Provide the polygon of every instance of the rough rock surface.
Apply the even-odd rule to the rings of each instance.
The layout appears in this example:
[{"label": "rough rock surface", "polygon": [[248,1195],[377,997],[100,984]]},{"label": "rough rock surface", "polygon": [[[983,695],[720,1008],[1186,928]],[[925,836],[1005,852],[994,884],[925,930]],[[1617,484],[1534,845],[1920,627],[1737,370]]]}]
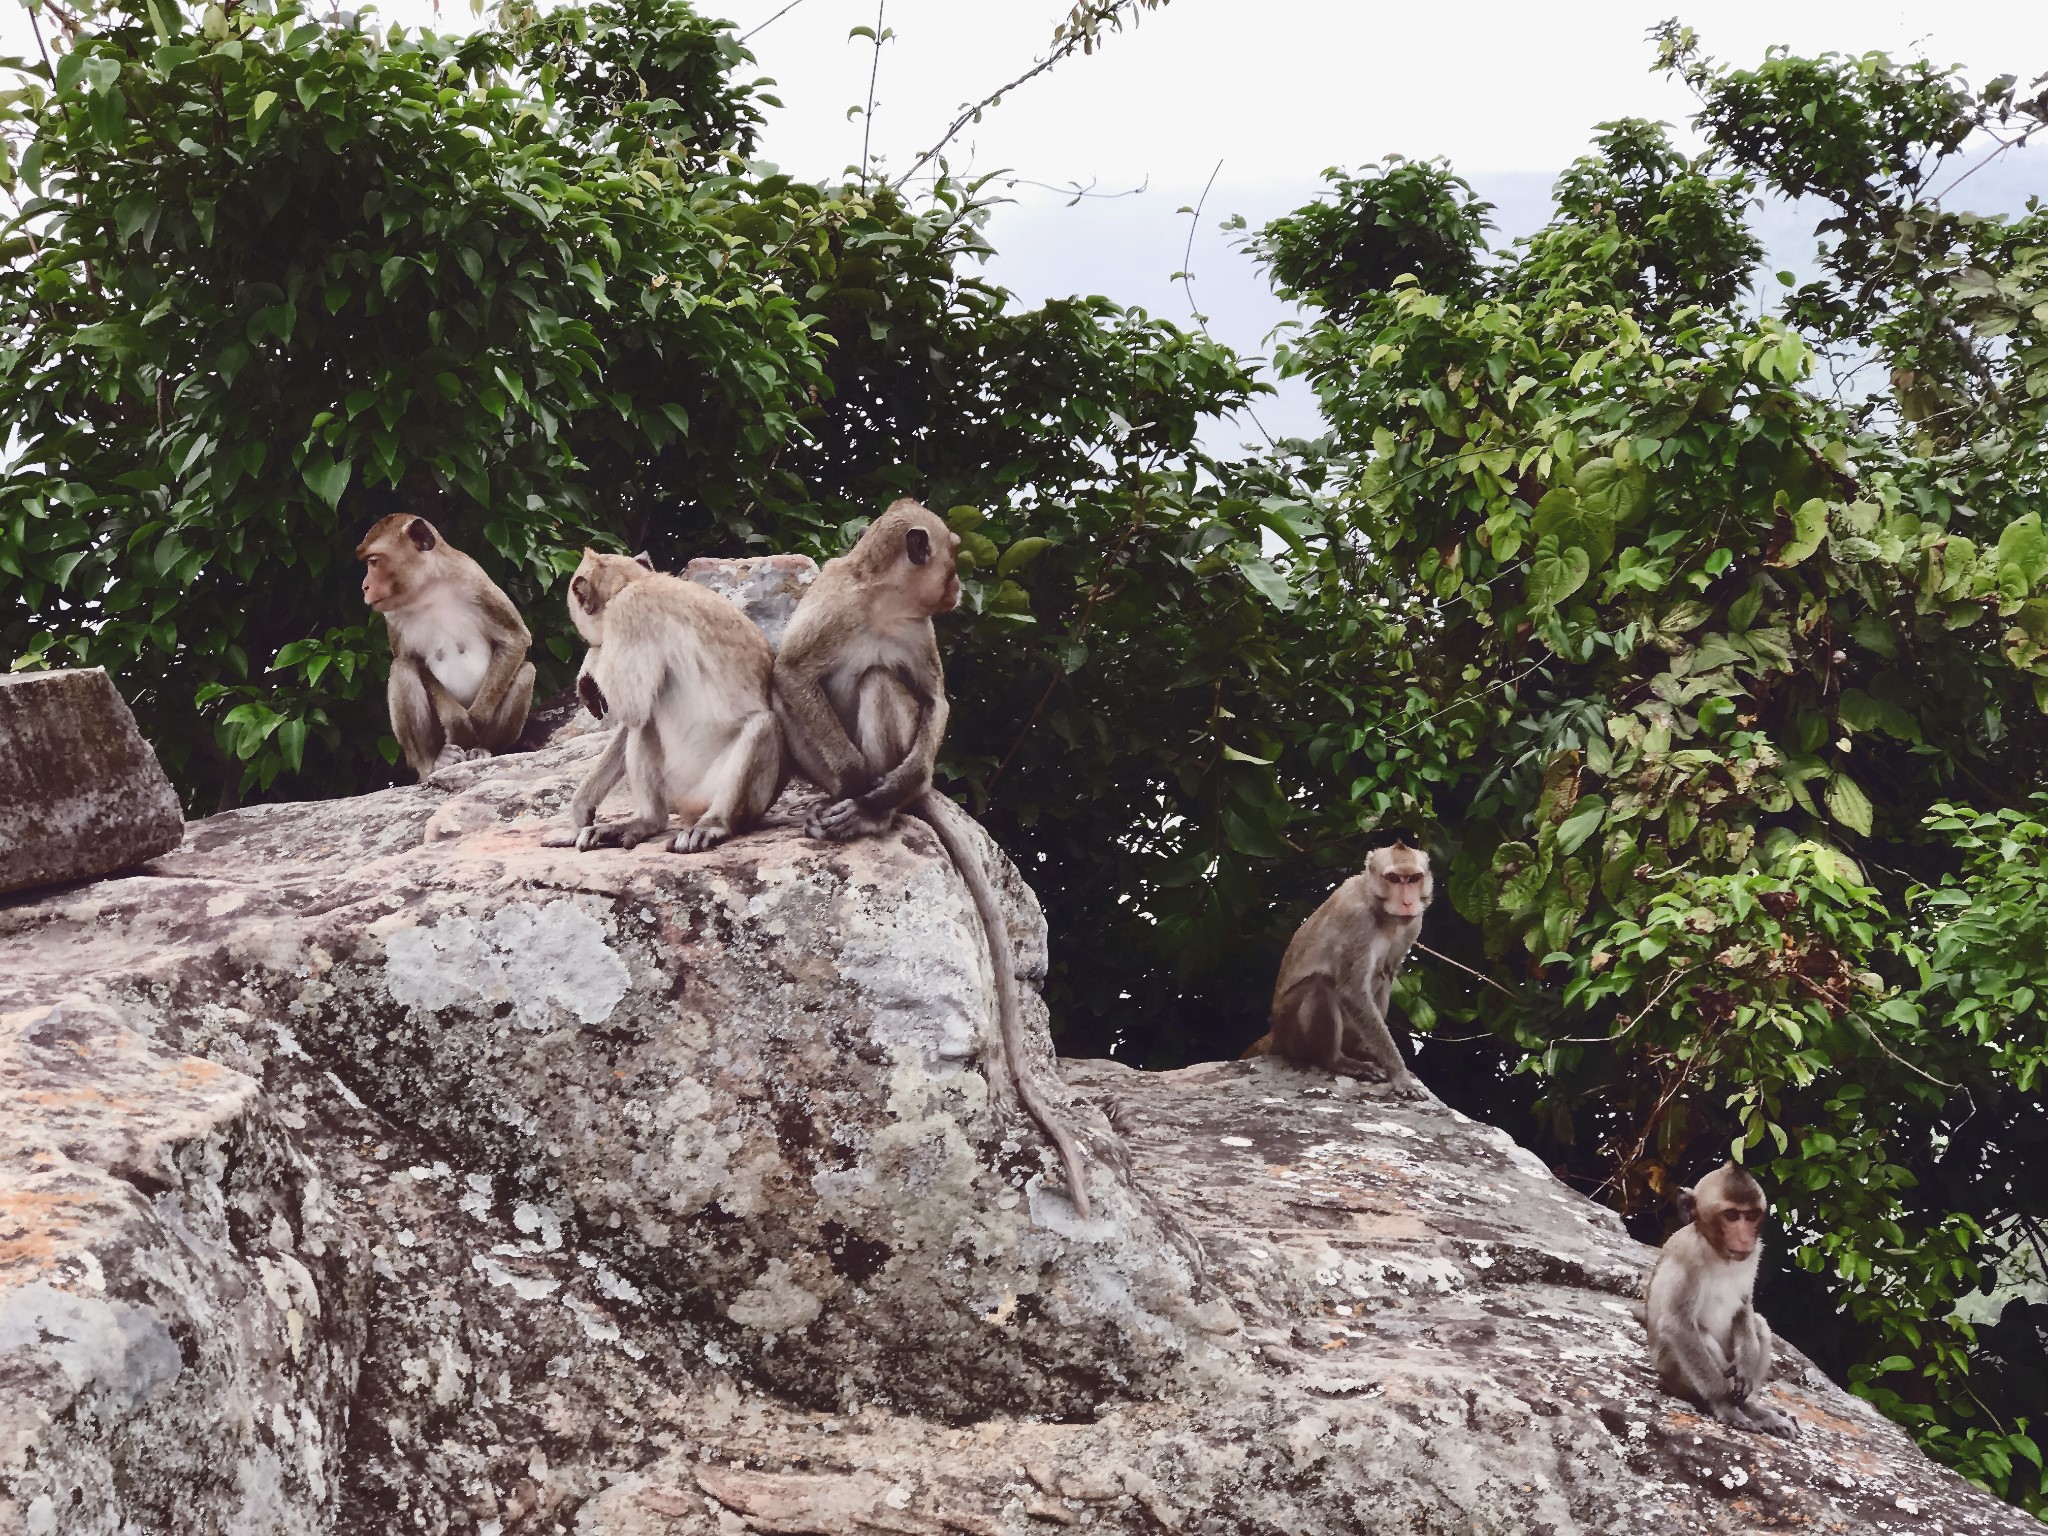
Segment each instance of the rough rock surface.
[{"label": "rough rock surface", "polygon": [[[770,827],[705,856],[539,848],[599,739],[589,734],[357,801],[253,808],[193,824],[180,850],[129,876],[0,903],[0,1536],[161,1532],[789,1533],[1262,1532],[2033,1532],[2037,1524],[1920,1458],[1901,1433],[1783,1349],[1773,1394],[1805,1427],[1793,1444],[1727,1430],[1657,1392],[1636,1313],[1650,1253],[1496,1130],[1268,1059],[1143,1075],[1106,1062],[1067,1064],[1103,1218],[1078,1224],[1028,1120],[990,1104],[975,1053],[987,1043],[987,973],[967,896],[922,828],[842,849],[806,843],[793,796]],[[1028,973],[1043,970],[1045,933],[1030,892],[1006,869],[1012,933]]]},{"label": "rough rock surface", "polygon": [[101,668],[0,675],[0,893],[59,882],[94,878],[177,848],[184,824],[178,799],[152,750],[140,735],[130,709]]}]

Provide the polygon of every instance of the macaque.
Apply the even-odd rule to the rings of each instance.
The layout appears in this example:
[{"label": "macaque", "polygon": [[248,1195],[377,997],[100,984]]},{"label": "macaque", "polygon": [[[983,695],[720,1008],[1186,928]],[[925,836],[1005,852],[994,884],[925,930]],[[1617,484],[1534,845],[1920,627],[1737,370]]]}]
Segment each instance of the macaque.
[{"label": "macaque", "polygon": [[1276,982],[1267,1040],[1257,1043],[1244,1055],[1271,1054],[1371,1081],[1387,1081],[1398,1096],[1417,1100],[1428,1091],[1404,1064],[1387,1026],[1386,1013],[1392,982],[1420,934],[1423,915],[1434,895],[1428,855],[1399,842],[1372,850],[1363,871],[1342,884],[1300,927],[1285,953]]},{"label": "macaque", "polygon": [[1753,1308],[1753,1291],[1761,1252],[1760,1230],[1768,1205],[1760,1185],[1747,1170],[1731,1161],[1680,1194],[1680,1211],[1691,1222],[1665,1241],[1652,1272],[1647,1293],[1646,1321],[1652,1362],[1664,1390],[1699,1406],[1727,1425],[1787,1437],[1797,1434],[1796,1420],[1761,1399],[1772,1368],[1772,1331]]},{"label": "macaque", "polygon": [[536,672],[527,659],[532,639],[514,604],[472,558],[451,546],[425,518],[397,513],[378,520],[354,552],[366,566],[362,589],[366,603],[386,618],[392,659],[386,695],[392,727],[409,764],[422,780],[439,769],[507,750],[519,737],[531,705]]},{"label": "macaque", "polygon": [[907,497],[892,504],[845,555],[827,562],[790,621],[775,662],[775,702],[794,767],[826,793],[826,802],[807,818],[805,830],[814,839],[843,840],[884,831],[899,809],[928,822],[970,890],[988,945],[1006,1073],[1020,1101],[1058,1151],[1076,1213],[1086,1221],[1091,1214],[1084,1164],[1074,1137],[1043,1098],[1023,1041],[1014,956],[989,875],[967,831],[965,813],[932,787],[934,762],[950,715],[932,616],[956,609],[961,595],[955,562],[960,539],[939,517]]},{"label": "macaque", "polygon": [[[667,834],[671,811],[685,823],[669,843],[671,852],[703,852],[758,823],[784,783],[784,746],[770,698],[773,655],[760,629],[731,603],[689,580],[654,572],[648,560],[586,551],[569,587],[571,619],[590,646],[578,683],[579,695],[595,715],[616,714],[619,723],[601,756],[572,799],[569,831],[542,839],[545,846],[589,848],[612,842],[628,848]],[[598,807],[623,776],[628,781],[634,812],[626,822],[598,825]]]}]

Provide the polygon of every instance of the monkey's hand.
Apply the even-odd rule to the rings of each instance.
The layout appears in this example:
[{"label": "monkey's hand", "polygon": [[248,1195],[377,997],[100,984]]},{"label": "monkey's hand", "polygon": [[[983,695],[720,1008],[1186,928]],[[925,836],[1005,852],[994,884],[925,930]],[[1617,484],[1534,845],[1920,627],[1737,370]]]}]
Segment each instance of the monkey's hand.
[{"label": "monkey's hand", "polygon": [[1725,1369],[1724,1374],[1727,1384],[1727,1394],[1729,1402],[1740,1405],[1746,1402],[1753,1390],[1753,1384],[1745,1374],[1740,1371],[1736,1364],[1731,1362]]},{"label": "monkey's hand", "polygon": [[441,749],[436,758],[432,772],[436,773],[470,760],[470,750],[450,742]]},{"label": "monkey's hand", "polygon": [[806,836],[822,840],[848,840],[858,837],[878,834],[887,828],[893,816],[893,812],[883,814],[878,817],[865,809],[857,798],[847,798],[812,811],[806,819],[805,828]]},{"label": "monkey's hand", "polygon": [[1412,1073],[1404,1071],[1390,1078],[1390,1086],[1395,1096],[1401,1099],[1411,1101],[1422,1100],[1429,1097],[1429,1089]]}]

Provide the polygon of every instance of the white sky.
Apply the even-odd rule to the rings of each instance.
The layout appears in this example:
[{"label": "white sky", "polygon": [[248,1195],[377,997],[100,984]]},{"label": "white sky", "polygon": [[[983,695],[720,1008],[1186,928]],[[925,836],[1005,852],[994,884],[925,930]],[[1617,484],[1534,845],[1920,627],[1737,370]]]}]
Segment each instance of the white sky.
[{"label": "white sky", "polygon": [[[1446,157],[1494,203],[1503,234],[1525,233],[1543,219],[1551,176],[1585,150],[1595,123],[1628,115],[1664,120],[1683,130],[1693,101],[1682,85],[1650,74],[1649,28],[1676,10],[1716,59],[1750,66],[1775,42],[1803,52],[1879,50],[1962,65],[1974,83],[2011,70],[2024,82],[2048,70],[2048,4],[2027,0],[1907,6],[1891,0],[1729,0],[1687,8],[1681,0],[1576,0],[1568,5],[1477,0],[1422,6],[1343,0],[1175,0],[1134,28],[1024,86],[955,142],[954,167],[1013,171],[1020,180],[992,221],[993,275],[1026,302],[1093,291],[1186,324],[1189,298],[1169,276],[1183,267],[1192,205],[1216,170],[1192,249],[1195,296],[1219,339],[1262,355],[1269,330],[1286,316],[1251,264],[1215,227],[1236,212],[1255,224],[1310,198],[1324,166],[1355,166],[1389,153]],[[897,35],[882,51],[872,141],[882,169],[909,164],[965,104],[1021,73],[1044,49],[1072,0],[882,0],[883,23]],[[805,179],[829,178],[859,159],[863,123],[846,110],[865,101],[875,50],[847,30],[876,24],[878,0],[804,0],[750,42],[786,107],[771,115],[762,154]],[[1979,208],[2017,208],[2028,190],[2048,194],[2048,146],[2012,157],[1970,183]],[[700,8],[750,29],[770,19],[787,0],[701,0]],[[1273,431],[1314,431],[1314,410],[1301,390],[1259,411]],[[29,39],[18,0],[0,0],[0,48],[24,50]],[[1025,181],[1143,193],[1077,204]],[[411,24],[435,19],[432,0],[385,0],[380,14]],[[468,0],[443,0],[439,25],[474,26]],[[1795,239],[1798,228],[1779,219],[1766,237]]]}]

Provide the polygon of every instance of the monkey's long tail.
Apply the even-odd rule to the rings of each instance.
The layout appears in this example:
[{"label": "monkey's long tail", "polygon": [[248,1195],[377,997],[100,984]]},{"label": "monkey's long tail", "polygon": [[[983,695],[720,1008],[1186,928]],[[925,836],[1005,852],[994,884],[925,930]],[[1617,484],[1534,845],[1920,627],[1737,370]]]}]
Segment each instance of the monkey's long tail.
[{"label": "monkey's long tail", "polygon": [[1082,1221],[1092,1219],[1085,1163],[1074,1136],[1042,1096],[1024,1043],[1017,989],[1016,968],[1007,929],[978,851],[964,833],[965,812],[936,789],[926,791],[911,808],[931,826],[969,887],[984,933],[994,975],[1003,1052],[1020,1100],[1059,1153],[1074,1208]]}]

